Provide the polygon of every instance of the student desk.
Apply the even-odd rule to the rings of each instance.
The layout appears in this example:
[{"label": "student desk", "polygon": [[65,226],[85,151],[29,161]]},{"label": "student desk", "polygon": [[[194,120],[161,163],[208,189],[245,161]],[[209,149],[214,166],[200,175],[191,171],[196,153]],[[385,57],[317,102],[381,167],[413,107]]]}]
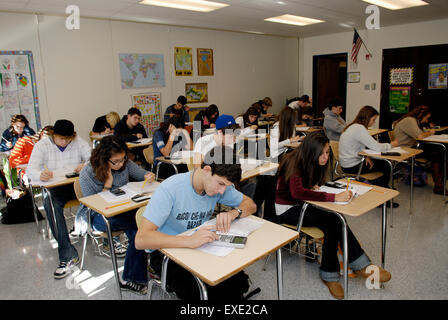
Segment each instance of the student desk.
[{"label": "student desk", "polygon": [[[353,199],[347,204],[343,205],[330,202],[305,201],[299,216],[298,229],[300,231],[303,222],[303,218],[307,207],[311,205],[329,212],[336,214],[341,221],[343,228],[343,263],[344,285],[344,294],[346,299],[348,295],[348,280],[347,276],[348,258],[347,233],[347,223],[344,215],[351,216],[360,216],[375,208],[380,205],[382,205],[382,215],[381,222],[382,226],[381,249],[381,265],[384,269],[385,261],[387,222],[387,215],[386,202],[397,196],[399,192],[395,190],[372,185],[371,186],[373,189],[362,195]],[[356,181],[352,181],[349,183],[356,183]],[[339,181],[344,181],[344,178]]]},{"label": "student desk", "polygon": [[50,189],[67,185],[73,184],[80,177],[76,177],[72,178],[66,178],[62,180],[52,183],[48,183],[40,184],[32,183],[29,178],[29,191],[31,192],[31,196],[36,222],[38,226],[36,207],[34,198],[34,194],[32,190],[33,187],[39,187],[42,191],[42,198],[46,194],[49,198],[51,206],[50,217],[46,217],[53,220],[54,227],[55,231],[55,234],[57,234],[57,225],[54,210],[53,200],[51,194],[49,190]]},{"label": "student desk", "polygon": [[270,120],[267,118],[264,120],[259,120],[258,123],[258,127],[265,126],[267,126],[267,134],[271,133],[270,132],[270,126],[276,122],[274,120]]},{"label": "student desk", "polygon": [[[106,226],[109,244],[113,244],[112,230],[111,230],[108,218],[145,206],[150,200],[146,200],[141,202],[135,202],[129,199],[129,203],[114,207],[114,203],[110,203],[105,201],[98,193],[93,195],[89,196],[79,199],[79,201],[89,209],[88,214],[90,214],[92,210],[101,214]],[[109,245],[110,249],[110,254],[112,259],[112,263],[116,282],[118,295],[120,299],[122,298],[120,286],[120,280],[118,271],[117,260],[115,252],[113,245]],[[121,203],[125,203],[127,200],[120,202]]]},{"label": "student desk", "polygon": [[314,132],[323,130],[323,127],[310,127],[300,126],[296,125],[296,131],[304,133],[305,135]]},{"label": "student desk", "polygon": [[104,137],[108,136],[113,135],[113,133],[105,134],[98,134],[96,135],[91,132],[89,136],[92,143],[92,148],[96,148],[95,147],[99,141],[101,141]]},{"label": "student desk", "polygon": [[268,162],[267,162],[262,165],[250,170],[243,172],[242,175],[241,182],[257,176],[271,171],[277,169],[279,165],[278,163]]},{"label": "student desk", "polygon": [[157,163],[155,179],[158,180],[159,168],[161,164],[161,163],[165,163],[169,164],[174,168],[175,172],[175,174],[178,174],[178,170],[176,166],[176,165],[181,164],[186,164],[188,168],[189,171],[193,169],[193,152],[191,152],[191,156],[190,157],[176,158],[171,159],[173,158],[166,159],[164,156],[156,157]]},{"label": "student desk", "polygon": [[[445,191],[446,181],[446,176],[447,174],[446,169],[447,155],[448,135],[433,135],[427,137],[423,139],[419,139],[417,140],[419,144],[423,143],[428,144],[439,146],[443,149],[444,153],[443,164],[443,175],[444,183],[443,194],[444,200],[447,204]],[[446,129],[448,127],[444,127],[444,129],[439,129],[439,131]]]},{"label": "student desk", "polygon": [[[414,170],[415,156],[423,152],[422,150],[416,149],[411,148],[402,146],[401,149],[402,149],[408,152],[404,153],[399,156],[387,156],[379,154],[370,154],[363,152],[358,153],[363,157],[358,173],[357,178],[359,180],[359,176],[362,170],[362,167],[364,163],[364,158],[368,156],[372,158],[385,161],[389,164],[390,170],[390,185],[393,189],[393,175],[394,163],[404,162],[407,160],[411,159],[411,177],[410,181],[414,182],[413,181],[414,177]],[[413,196],[414,184],[410,182],[410,214],[412,214],[413,204]],[[393,212],[393,201],[391,201],[391,216]]]},{"label": "student desk", "polygon": [[129,149],[140,147],[146,147],[152,145],[152,138],[143,138],[132,142],[128,142],[126,143]]},{"label": "student desk", "polygon": [[386,129],[368,129],[369,135],[371,135],[371,136],[376,138],[378,141],[378,136],[383,133],[389,131]]},{"label": "student desk", "polygon": [[[283,300],[283,279],[282,270],[281,247],[298,238],[299,233],[269,221],[261,219],[255,216],[250,216],[251,219],[260,220],[264,222],[261,227],[249,235],[246,245],[244,249],[234,249],[231,253],[224,257],[220,257],[193,249],[187,248],[175,248],[159,249],[160,252],[165,255],[162,266],[162,270],[167,270],[168,261],[170,259],[192,273],[197,282],[202,300],[208,300],[208,294],[204,282],[211,286],[214,286],[229,278],[259,260],[275,251],[277,259],[277,291],[279,300]],[[162,279],[162,286],[165,290],[166,279]],[[167,275],[164,271],[162,275]]]}]

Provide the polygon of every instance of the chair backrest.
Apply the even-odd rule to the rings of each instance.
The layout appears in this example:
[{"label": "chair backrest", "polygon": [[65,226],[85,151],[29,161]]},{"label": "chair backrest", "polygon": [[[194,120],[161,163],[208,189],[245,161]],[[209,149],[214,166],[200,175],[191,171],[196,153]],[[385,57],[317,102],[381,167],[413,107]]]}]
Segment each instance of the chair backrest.
[{"label": "chair backrest", "polygon": [[336,177],[344,175],[341,168],[340,169],[339,160],[339,141],[332,141],[334,140],[330,141],[330,146],[333,157],[331,165],[331,169],[332,171],[336,176]]},{"label": "chair backrest", "polygon": [[146,206],[144,207],[142,207],[138,209],[135,216],[136,222],[137,227],[139,227],[139,226],[141,222],[141,220],[143,216],[143,214],[145,210]]},{"label": "chair backrest", "polygon": [[393,131],[388,131],[388,133],[390,141],[396,140],[395,139],[394,131],[392,130]]},{"label": "chair backrest", "polygon": [[153,147],[152,145],[143,150],[143,154],[147,163],[149,164],[153,164],[154,162],[154,154]]},{"label": "chair backrest", "polygon": [[80,184],[79,178],[75,180],[74,185],[74,189],[76,196],[78,200],[83,197],[83,194],[81,189]]}]

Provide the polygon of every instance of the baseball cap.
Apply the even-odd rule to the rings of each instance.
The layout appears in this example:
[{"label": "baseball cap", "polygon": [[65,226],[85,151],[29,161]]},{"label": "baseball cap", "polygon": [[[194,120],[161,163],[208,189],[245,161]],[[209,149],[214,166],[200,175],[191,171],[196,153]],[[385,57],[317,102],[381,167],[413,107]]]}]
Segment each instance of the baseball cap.
[{"label": "baseball cap", "polygon": [[216,129],[218,130],[233,124],[236,124],[234,117],[230,115],[227,115],[223,114],[218,117],[215,122]]}]

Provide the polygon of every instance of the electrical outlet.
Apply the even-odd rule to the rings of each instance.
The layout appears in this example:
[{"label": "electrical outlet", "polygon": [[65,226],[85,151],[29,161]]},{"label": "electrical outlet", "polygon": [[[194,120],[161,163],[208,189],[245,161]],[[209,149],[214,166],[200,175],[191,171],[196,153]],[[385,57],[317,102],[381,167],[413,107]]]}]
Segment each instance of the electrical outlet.
[{"label": "electrical outlet", "polygon": [[372,83],[371,86],[371,90],[376,90],[376,83]]},{"label": "electrical outlet", "polygon": [[370,85],[369,84],[365,84],[364,86],[364,90],[370,90]]}]

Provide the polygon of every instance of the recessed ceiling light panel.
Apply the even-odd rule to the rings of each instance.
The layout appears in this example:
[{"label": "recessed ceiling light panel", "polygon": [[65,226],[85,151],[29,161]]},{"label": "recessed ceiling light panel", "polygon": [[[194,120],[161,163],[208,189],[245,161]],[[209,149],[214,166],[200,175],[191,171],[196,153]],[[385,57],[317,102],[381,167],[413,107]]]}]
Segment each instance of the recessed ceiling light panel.
[{"label": "recessed ceiling light panel", "polygon": [[159,6],[187,10],[203,12],[208,12],[216,10],[225,7],[230,6],[227,4],[202,0],[144,0],[138,3],[141,4]]},{"label": "recessed ceiling light panel", "polygon": [[362,1],[376,5],[392,10],[396,10],[414,7],[419,6],[428,5],[428,3],[424,1],[420,0],[362,0]]},{"label": "recessed ceiling light panel", "polygon": [[279,16],[263,19],[266,21],[280,23],[302,26],[319,23],[324,22],[323,20],[314,19],[305,17],[298,16],[287,14]]}]

